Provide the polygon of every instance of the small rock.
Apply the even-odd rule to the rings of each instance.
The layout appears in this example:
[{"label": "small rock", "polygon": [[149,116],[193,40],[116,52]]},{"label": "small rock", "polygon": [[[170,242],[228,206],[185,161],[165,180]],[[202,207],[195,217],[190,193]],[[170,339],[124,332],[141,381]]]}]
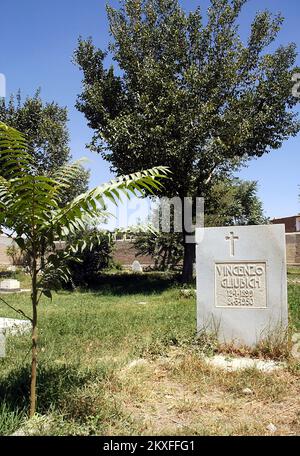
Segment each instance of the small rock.
[{"label": "small rock", "polygon": [[246,388],[242,390],[243,393],[247,395],[253,394],[253,392],[250,388]]},{"label": "small rock", "polygon": [[134,368],[138,366],[143,366],[147,364],[147,361],[144,359],[138,359],[131,361],[127,366],[128,369]]},{"label": "small rock", "polygon": [[195,297],[194,296],[194,290],[188,289],[184,289],[180,290],[180,295],[185,298]]},{"label": "small rock", "polygon": [[16,436],[20,437],[19,436],[23,437],[26,436],[26,433],[24,429],[20,428],[21,429],[17,429],[13,434],[10,435],[12,436]]},{"label": "small rock", "polygon": [[266,428],[269,432],[274,433],[277,431],[277,427],[272,423],[270,423]]},{"label": "small rock", "polygon": [[7,267],[7,271],[10,272],[16,272],[17,270],[16,266],[10,265],[12,266]]},{"label": "small rock", "polygon": [[17,429],[11,436],[40,436],[49,434],[50,431],[56,419],[50,415],[49,416],[41,415],[36,414],[34,417],[26,421],[21,428]]},{"label": "small rock", "polygon": [[245,358],[238,357],[234,358],[228,357],[221,355],[216,355],[211,358],[207,357],[204,358],[207,363],[215,367],[223,369],[229,371],[235,371],[243,369],[255,368],[263,372],[271,372],[278,369],[282,368],[286,365],[281,362],[276,362],[272,360],[263,360],[244,357]]}]

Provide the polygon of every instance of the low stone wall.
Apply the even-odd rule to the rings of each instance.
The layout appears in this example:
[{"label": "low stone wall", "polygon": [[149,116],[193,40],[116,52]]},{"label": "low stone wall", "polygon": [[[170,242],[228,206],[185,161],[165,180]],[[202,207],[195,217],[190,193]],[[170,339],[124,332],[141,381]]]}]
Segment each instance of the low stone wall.
[{"label": "low stone wall", "polygon": [[133,261],[138,260],[142,266],[150,266],[154,264],[153,258],[150,256],[137,256],[136,250],[132,241],[122,240],[117,240],[115,243],[113,257],[114,260],[122,265],[127,266],[132,265]]},{"label": "low stone wall", "polygon": [[[113,256],[114,260],[122,265],[127,266],[132,265],[133,261],[137,259],[141,265],[146,266],[146,267],[155,264],[151,256],[141,256],[137,257],[137,253],[135,249],[132,241],[126,240],[116,240],[115,244]],[[8,266],[12,264],[11,258],[7,256],[6,251],[7,247],[12,243],[11,239],[10,239],[5,236],[0,236],[0,266]],[[57,245],[57,249],[61,249],[61,245]]]},{"label": "low stone wall", "polygon": [[[149,266],[154,264],[153,258],[150,256],[141,256],[137,257],[137,253],[135,249],[132,241],[123,240],[115,242],[115,247],[113,256],[114,260],[125,266],[131,265],[136,258],[143,266]],[[288,265],[300,265],[300,232],[298,233],[286,233],[287,261]],[[0,266],[8,266],[12,264],[11,258],[7,256],[6,251],[7,247],[11,244],[11,240],[4,236],[0,236]]]}]

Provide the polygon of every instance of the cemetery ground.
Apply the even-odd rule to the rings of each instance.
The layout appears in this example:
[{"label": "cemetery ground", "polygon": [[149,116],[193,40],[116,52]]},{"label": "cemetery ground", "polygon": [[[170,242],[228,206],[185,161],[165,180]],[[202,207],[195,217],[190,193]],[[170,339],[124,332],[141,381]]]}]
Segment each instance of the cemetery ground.
[{"label": "cemetery ground", "polygon": [[[8,336],[6,346],[6,357],[0,360],[0,433],[7,436],[19,429],[35,435],[272,435],[300,435],[300,363],[286,356],[285,347],[266,346],[254,355],[284,361],[284,367],[270,372],[261,372],[254,368],[230,372],[208,365],[202,356],[212,356],[218,350],[212,340],[195,338],[196,298],[193,290],[184,294],[172,275],[153,273],[138,275],[119,273],[108,273],[100,277],[97,290],[53,293],[53,301],[44,298],[39,306],[39,316],[38,414],[31,422],[27,422],[30,351],[30,335]],[[290,326],[293,333],[300,332],[300,270],[294,269],[289,272],[289,292]],[[30,312],[29,293],[5,295],[5,299],[16,307]],[[1,316],[17,318],[16,314],[0,303]],[[22,287],[27,288],[26,277],[22,276]]]}]

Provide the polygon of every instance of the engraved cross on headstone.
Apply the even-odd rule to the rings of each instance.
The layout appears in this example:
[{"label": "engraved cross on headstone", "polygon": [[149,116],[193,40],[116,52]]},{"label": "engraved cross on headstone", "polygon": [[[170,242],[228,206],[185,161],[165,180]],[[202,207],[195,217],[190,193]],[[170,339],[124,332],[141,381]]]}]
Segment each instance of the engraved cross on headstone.
[{"label": "engraved cross on headstone", "polygon": [[227,236],[225,237],[226,241],[230,241],[230,255],[233,256],[235,255],[235,240],[238,240],[239,238],[239,237],[234,235],[234,232],[230,232],[230,236]]}]

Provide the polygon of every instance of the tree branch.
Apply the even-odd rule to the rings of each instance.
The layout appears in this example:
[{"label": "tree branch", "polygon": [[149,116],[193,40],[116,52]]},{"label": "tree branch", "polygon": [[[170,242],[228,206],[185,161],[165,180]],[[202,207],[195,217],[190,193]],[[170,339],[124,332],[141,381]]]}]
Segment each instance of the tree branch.
[{"label": "tree branch", "polygon": [[32,318],[31,318],[24,313],[21,309],[17,309],[11,305],[6,302],[2,297],[0,297],[0,301],[1,301],[5,304],[11,309],[20,314],[30,321],[31,321],[32,324]]},{"label": "tree branch", "polygon": [[215,164],[209,174],[207,178],[204,182],[205,185],[207,185],[211,180],[216,169],[218,165],[219,164]]},{"label": "tree branch", "polygon": [[43,290],[40,290],[40,293],[37,299],[37,305],[38,305],[40,300],[43,293]]}]

